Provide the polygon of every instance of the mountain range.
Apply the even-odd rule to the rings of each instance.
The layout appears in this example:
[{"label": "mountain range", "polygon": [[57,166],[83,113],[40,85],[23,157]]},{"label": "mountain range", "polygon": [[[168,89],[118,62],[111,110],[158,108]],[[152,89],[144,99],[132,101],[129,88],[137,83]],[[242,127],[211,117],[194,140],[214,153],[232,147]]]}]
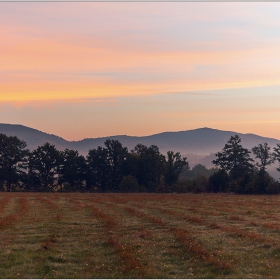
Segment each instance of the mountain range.
[{"label": "mountain range", "polygon": [[[148,136],[142,136],[142,137],[122,135],[94,138],[88,138],[77,141],[68,141],[58,136],[37,130],[32,128],[17,124],[0,124],[0,133],[6,134],[8,136],[16,136],[27,143],[27,147],[31,150],[33,150],[47,142],[56,146],[57,150],[72,149],[77,150],[81,155],[86,155],[90,149],[96,148],[103,145],[106,139],[114,139],[119,141],[130,150],[140,143],[146,145],[146,146],[155,145],[159,147],[161,153],[166,154],[167,151],[171,150],[175,152],[180,152],[182,155],[187,156],[191,167],[199,163],[203,164],[208,168],[212,166],[211,162],[215,157],[215,153],[222,150],[225,144],[233,135],[237,134],[240,136],[242,146],[250,150],[252,147],[262,143],[267,142],[270,147],[274,147],[280,140],[261,136],[253,134],[245,134],[232,131],[225,131],[208,128],[200,128],[192,130],[173,132],[165,132]],[[279,175],[276,172],[274,177]]]}]

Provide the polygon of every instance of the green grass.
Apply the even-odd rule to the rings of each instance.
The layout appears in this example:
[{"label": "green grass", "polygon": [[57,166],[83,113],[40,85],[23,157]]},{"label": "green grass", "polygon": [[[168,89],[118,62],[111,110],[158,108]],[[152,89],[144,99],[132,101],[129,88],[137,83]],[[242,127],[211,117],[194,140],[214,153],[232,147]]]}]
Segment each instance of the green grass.
[{"label": "green grass", "polygon": [[0,193],[0,278],[279,278],[280,272],[279,262],[280,258],[280,196],[249,196],[218,194],[94,194]]}]

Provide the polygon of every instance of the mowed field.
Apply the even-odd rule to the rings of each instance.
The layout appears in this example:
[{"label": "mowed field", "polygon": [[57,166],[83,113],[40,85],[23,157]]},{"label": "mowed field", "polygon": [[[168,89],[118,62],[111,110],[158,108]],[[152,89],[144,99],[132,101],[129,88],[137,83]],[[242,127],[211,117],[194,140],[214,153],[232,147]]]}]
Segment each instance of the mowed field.
[{"label": "mowed field", "polygon": [[72,193],[66,194],[50,193],[0,193],[0,278],[7,278],[280,278],[280,196],[247,196],[223,194],[90,194]]}]

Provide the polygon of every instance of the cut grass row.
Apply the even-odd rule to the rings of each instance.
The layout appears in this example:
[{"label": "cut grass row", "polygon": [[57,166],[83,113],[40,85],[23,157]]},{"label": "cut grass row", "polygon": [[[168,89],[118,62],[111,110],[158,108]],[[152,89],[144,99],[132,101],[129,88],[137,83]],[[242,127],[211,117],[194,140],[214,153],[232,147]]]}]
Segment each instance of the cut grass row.
[{"label": "cut grass row", "polygon": [[20,218],[21,216],[25,215],[28,210],[28,201],[26,198],[22,197],[18,198],[18,206],[16,210],[16,212],[10,214],[0,219],[0,229],[4,229],[6,227],[16,223]]},{"label": "cut grass row", "polygon": [[149,273],[150,268],[142,264],[140,259],[136,255],[132,247],[128,246],[123,242],[122,243],[114,231],[115,231],[119,224],[114,217],[103,212],[98,208],[92,206],[92,212],[93,216],[99,218],[103,222],[106,229],[105,235],[107,239],[107,243],[113,247],[121,261],[121,273],[125,275],[131,273],[135,274],[136,278],[150,278],[147,276],[152,275],[150,271]]},{"label": "cut grass row", "polygon": [[[243,250],[246,246],[249,248],[249,252],[248,249],[244,258],[247,260],[248,258],[248,253],[251,254],[252,259],[255,259],[255,254],[254,249],[258,250],[258,247],[261,248],[263,259],[255,260],[260,262],[259,266],[261,273],[266,273],[267,278],[271,277],[271,266],[274,270],[276,265],[271,265],[277,261],[275,258],[267,260],[266,254],[268,254],[268,257],[274,256],[277,258],[279,254],[278,244],[279,242],[279,234],[277,233],[275,234],[275,238],[270,237],[271,232],[267,232],[263,235],[255,231],[251,232],[246,228],[245,230],[241,228],[234,226],[230,226],[226,224],[232,221],[244,221],[249,222],[250,217],[245,219],[233,216],[229,216],[228,219],[224,219],[224,224],[220,225],[214,222],[206,225],[210,226],[208,228],[218,229],[223,232],[227,234],[227,239],[231,238],[235,238],[239,244],[235,243],[238,246],[244,246]],[[146,208],[151,204],[145,203],[140,204],[138,199],[136,203],[125,203],[140,208]],[[201,218],[191,217],[187,217],[188,221],[193,223],[200,224],[203,226]],[[252,251],[250,247],[252,243],[257,245],[257,248],[253,248]],[[260,222],[259,221],[258,227],[268,226]],[[248,264],[253,264],[254,260],[246,262]],[[172,217],[176,219],[176,216],[173,211]],[[276,195],[275,200],[280,199]],[[262,197],[259,197],[261,204],[262,200]],[[244,242],[239,239],[241,237],[244,241]],[[254,277],[259,276],[256,273]],[[255,210],[259,210],[258,209],[257,205]],[[241,257],[242,253],[240,256],[240,260],[242,260]],[[248,240],[250,242],[247,242],[244,240]],[[277,211],[277,207],[276,209],[273,211]],[[244,209],[239,209],[242,211]],[[158,223],[160,221],[155,221]],[[244,223],[245,227],[247,225]],[[274,204],[277,205],[277,202]]]},{"label": "cut grass row", "polygon": [[[0,278],[168,278],[264,278],[277,277],[279,270],[278,264],[280,256],[277,211],[279,211],[280,196],[267,197],[257,196],[211,195],[102,194],[1,194],[0,203],[0,219],[3,223],[1,231]],[[271,217],[268,221],[258,221],[257,216],[262,213]],[[229,205],[224,213],[221,208],[222,203]],[[240,207],[232,207],[235,202],[242,202]],[[253,214],[243,215],[248,211],[253,211]]]},{"label": "cut grass row", "polygon": [[194,255],[194,257],[198,257],[219,269],[230,269],[231,265],[228,263],[221,261],[219,258],[215,257],[215,253],[208,251],[206,247],[205,247],[199,242],[196,239],[187,229],[181,229],[173,226],[169,226],[166,222],[161,219],[144,213],[131,207],[125,207],[125,210],[131,214],[144,219],[148,221],[157,225],[167,227],[176,237],[184,247],[187,251]]}]

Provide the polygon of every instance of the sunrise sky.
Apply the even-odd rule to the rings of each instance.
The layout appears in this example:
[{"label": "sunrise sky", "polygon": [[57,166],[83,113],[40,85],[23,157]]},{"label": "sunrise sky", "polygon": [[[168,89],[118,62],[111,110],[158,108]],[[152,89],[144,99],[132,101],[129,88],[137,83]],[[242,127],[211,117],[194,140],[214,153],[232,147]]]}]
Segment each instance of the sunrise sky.
[{"label": "sunrise sky", "polygon": [[280,3],[216,2],[61,2],[0,2],[0,122],[24,125],[57,135],[69,140],[124,134],[137,136],[154,134],[165,131],[178,131],[206,127],[255,134],[280,139]]}]

